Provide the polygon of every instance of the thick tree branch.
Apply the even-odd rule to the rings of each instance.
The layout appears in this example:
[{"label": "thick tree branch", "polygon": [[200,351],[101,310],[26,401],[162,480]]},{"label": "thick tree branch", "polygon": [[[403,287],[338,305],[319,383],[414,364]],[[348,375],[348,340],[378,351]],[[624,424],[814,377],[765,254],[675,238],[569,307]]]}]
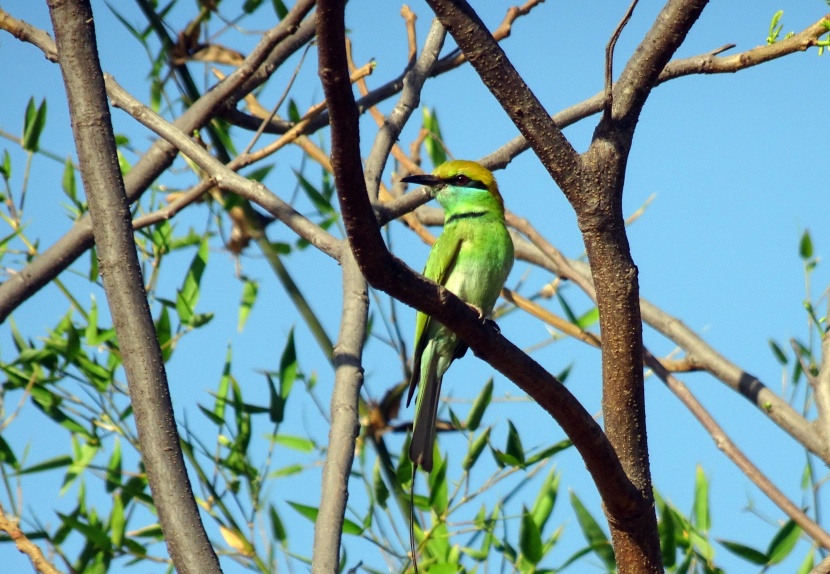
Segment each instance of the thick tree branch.
[{"label": "thick tree branch", "polygon": [[169,553],[178,571],[182,573],[220,573],[219,563],[202,524],[189,482],[180,446],[162,358],[144,289],[134,241],[127,198],[120,171],[102,74],[98,59],[92,11],[87,0],[49,0],[49,5],[83,181],[87,197],[106,295],[118,339],[144,464]]}]

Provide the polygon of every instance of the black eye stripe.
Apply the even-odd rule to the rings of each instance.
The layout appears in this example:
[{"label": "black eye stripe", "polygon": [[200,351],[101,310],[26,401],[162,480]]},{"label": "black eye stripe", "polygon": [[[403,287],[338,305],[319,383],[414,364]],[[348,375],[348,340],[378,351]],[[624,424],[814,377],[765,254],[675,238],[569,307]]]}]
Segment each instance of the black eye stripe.
[{"label": "black eye stripe", "polygon": [[457,175],[444,179],[445,183],[452,185],[456,185],[464,187],[479,189],[487,191],[488,189],[486,185],[482,181],[470,179],[469,177],[462,175]]}]

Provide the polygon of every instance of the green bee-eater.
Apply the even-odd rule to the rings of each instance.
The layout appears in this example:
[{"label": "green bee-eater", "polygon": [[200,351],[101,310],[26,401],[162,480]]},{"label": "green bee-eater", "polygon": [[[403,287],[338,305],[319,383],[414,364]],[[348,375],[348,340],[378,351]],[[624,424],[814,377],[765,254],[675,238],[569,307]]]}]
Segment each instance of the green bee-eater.
[{"label": "green bee-eater", "polygon": [[[432,174],[405,177],[401,181],[429,186],[433,195],[445,210],[444,228],[431,250],[423,274],[448,289],[464,301],[478,309],[483,319],[491,312],[514,262],[514,247],[506,227],[503,201],[492,173],[474,161],[455,160],[439,165]],[[462,357],[468,348],[456,334],[424,313],[418,312],[416,318],[413,370],[407,402],[408,407],[417,386],[416,413],[409,453],[411,461],[428,472],[432,470],[437,411],[442,378],[454,359]]]}]

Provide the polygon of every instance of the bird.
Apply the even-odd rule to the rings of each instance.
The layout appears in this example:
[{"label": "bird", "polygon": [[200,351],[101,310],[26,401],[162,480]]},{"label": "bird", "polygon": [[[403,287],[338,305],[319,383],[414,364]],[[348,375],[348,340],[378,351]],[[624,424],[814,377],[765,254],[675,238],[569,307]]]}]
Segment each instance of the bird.
[{"label": "bird", "polygon": [[[430,174],[413,175],[402,178],[403,182],[428,186],[431,194],[445,210],[444,228],[431,249],[423,273],[428,278],[445,287],[465,302],[477,309],[482,320],[490,314],[514,263],[514,246],[505,224],[504,203],[493,174],[477,162],[466,160],[451,160],[440,165]],[[420,310],[416,315],[413,366],[407,400],[408,408],[417,387],[416,411],[408,456],[413,464],[427,472],[432,471],[438,401],[443,376],[453,361],[466,354],[467,346],[454,332]]]}]

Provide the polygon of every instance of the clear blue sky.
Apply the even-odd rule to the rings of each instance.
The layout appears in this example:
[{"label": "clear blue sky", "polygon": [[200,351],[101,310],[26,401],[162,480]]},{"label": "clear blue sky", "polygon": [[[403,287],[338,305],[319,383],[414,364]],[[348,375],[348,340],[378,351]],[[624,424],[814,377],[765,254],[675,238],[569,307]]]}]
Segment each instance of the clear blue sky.
[{"label": "clear blue sky", "polygon": [[[830,85],[829,60],[812,50],[732,75],[687,77],[656,88],[640,119],[626,179],[625,210],[628,215],[655,195],[644,215],[630,229],[631,248],[640,272],[641,294],[703,335],[714,348],[779,392],[783,373],[769,350],[768,339],[806,338],[805,285],[797,244],[805,228],[811,232],[818,257],[830,247],[827,219],[826,145],[822,129]],[[198,428],[203,419],[195,403],[211,405],[207,392],[216,388],[228,344],[233,344],[234,370],[250,402],[266,402],[268,393],[257,370],[276,368],[287,332],[298,320],[278,285],[253,247],[242,261],[243,272],[261,282],[259,301],[243,334],[235,330],[240,284],[234,277],[234,260],[214,243],[199,309],[217,312],[212,326],[185,338],[168,368],[178,418]],[[714,535],[764,548],[775,529],[745,510],[750,500],[762,515],[781,521],[783,516],[723,455],[673,396],[654,378],[647,380],[648,421],[655,486],[681,510],[690,510],[695,466],[702,463],[710,479]],[[617,1],[546,2],[516,23],[512,37],[503,43],[508,56],[552,113],[595,94],[602,86],[604,45],[625,8]],[[799,505],[804,454],[799,447],[745,401],[705,374],[681,377],[754,462]],[[518,133],[469,67],[426,84],[421,104],[437,109],[444,135],[453,155],[474,159],[490,153]],[[19,135],[27,98],[48,98],[49,114],[43,147],[62,156],[73,152],[59,69],[36,50],[5,34],[0,35],[1,130]],[[742,51],[764,43],[772,14],[783,8],[783,32],[802,30],[829,10],[821,0],[739,1],[711,4],[676,56],[686,58],[733,42]],[[529,220],[569,257],[580,257],[583,247],[572,210],[534,156],[526,152],[497,175],[508,208]],[[346,11],[358,65],[375,58],[378,67],[368,81],[374,87],[398,75],[406,58],[399,3],[353,2]],[[141,101],[148,101],[147,58],[101,1],[93,3],[103,67]],[[62,165],[37,157],[26,205],[29,234],[48,246],[69,227],[59,186]],[[533,356],[554,373],[573,365],[568,385],[591,413],[600,413],[599,354],[567,340],[536,351]],[[339,268],[324,255],[305,255],[288,259],[288,265],[334,338],[339,320],[339,298],[318,287],[339,284]],[[575,451],[556,458],[564,489],[551,522],[567,526],[552,567],[584,543],[563,495],[571,488],[600,516],[596,492]],[[561,439],[563,432],[532,404],[508,402],[492,408],[485,423],[494,425],[493,443],[503,447],[508,418],[518,426],[526,448]],[[21,306],[13,317],[27,337],[41,337],[68,305],[50,288]],[[376,398],[401,376],[393,354],[380,341],[370,341],[365,360],[367,391]],[[444,395],[469,399],[493,370],[470,355],[446,375]],[[69,450],[63,441],[42,452],[45,418],[35,412],[12,426],[6,439],[16,445],[32,442],[32,462]],[[56,524],[52,510],[62,474],[24,482],[25,503],[46,523]],[[333,376],[307,332],[297,327],[300,368],[319,375],[318,395],[327,407]],[[618,44],[616,70],[620,70],[663,2],[642,0]],[[309,399],[291,397],[300,415],[281,430],[326,443],[327,429]],[[274,495],[316,506],[320,473],[314,470],[280,483],[291,495]],[[545,339],[545,328],[513,315],[500,322],[504,335],[529,347]],[[322,98],[311,51],[293,94],[301,110]],[[392,230],[393,249],[413,267],[421,269],[428,249],[397,225]],[[291,532],[293,550],[310,554],[310,524],[282,504],[279,509]],[[50,28],[45,2],[10,1],[2,8],[42,28]],[[293,161],[281,156],[266,184],[284,198],[294,188]],[[552,277],[519,263],[507,283],[512,287],[524,278],[523,292],[532,293]],[[117,133],[128,133],[137,149],[147,148],[150,135],[120,111],[113,112]],[[187,253],[161,277],[159,296],[171,297],[193,253]],[[586,149],[596,120],[591,118],[565,130],[578,150]],[[260,100],[271,105],[280,94],[294,64],[279,71]],[[484,20],[493,27],[501,20],[508,3],[476,3]],[[715,561],[729,572],[750,571],[718,546]],[[814,301],[827,287],[830,273],[822,262],[813,276]],[[429,10],[423,2],[412,2],[421,39],[429,26]],[[673,351],[673,345],[646,329],[646,344],[659,355]],[[2,563],[29,568],[15,549],[8,545],[0,548]],[[450,437],[440,442],[458,464],[464,438]],[[0,357],[12,358],[8,323],[0,325]],[[802,542],[792,558],[774,572],[793,572],[808,549]],[[18,188],[24,159],[11,142],[2,142],[12,155]],[[198,207],[178,227],[202,226],[208,212]],[[496,377],[496,397],[521,395],[511,383]],[[273,18],[240,22],[243,27],[260,32],[276,23]],[[587,300],[570,287],[565,293],[576,310],[587,310]],[[364,151],[371,145],[375,125],[367,118],[362,125]],[[86,283],[64,274],[82,302],[87,301]],[[406,333],[411,332],[414,312],[399,305]],[[139,26],[144,20],[127,2],[123,14]],[[365,563],[380,566],[374,547],[365,545]],[[284,228],[273,226],[271,240],[291,240]],[[405,148],[417,130],[417,119],[400,138]],[[73,507],[73,493],[56,503],[61,512]],[[354,507],[361,507],[362,486],[353,483]],[[184,174],[179,185],[193,184],[192,175]],[[531,488],[524,498],[531,505],[535,494]],[[394,451],[403,437],[389,439]],[[240,149],[248,135],[238,133]]]}]

